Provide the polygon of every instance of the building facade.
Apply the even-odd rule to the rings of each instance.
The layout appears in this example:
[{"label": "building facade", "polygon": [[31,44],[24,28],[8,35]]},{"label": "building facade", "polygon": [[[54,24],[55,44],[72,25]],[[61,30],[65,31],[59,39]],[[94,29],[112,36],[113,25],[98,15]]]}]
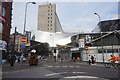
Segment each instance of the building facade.
[{"label": "building facade", "polygon": [[37,30],[39,30],[49,32],[63,32],[60,22],[56,13],[56,5],[55,4],[47,3],[48,4],[40,5],[39,4],[38,18],[38,25]]},{"label": "building facade", "polygon": [[0,40],[2,40],[2,2],[0,0]]},{"label": "building facade", "polygon": [[8,43],[9,43],[10,35],[11,24],[12,14],[12,0],[9,0],[5,1],[7,0],[2,0],[2,4],[1,11],[2,12],[0,16],[3,16],[1,17],[5,20],[3,21],[2,22],[2,40],[7,42]]}]

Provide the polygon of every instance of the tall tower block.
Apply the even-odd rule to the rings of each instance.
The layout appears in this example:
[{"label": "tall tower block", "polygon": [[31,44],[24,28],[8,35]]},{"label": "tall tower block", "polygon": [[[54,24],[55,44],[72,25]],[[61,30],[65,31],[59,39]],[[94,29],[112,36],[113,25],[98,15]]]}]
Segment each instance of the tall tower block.
[{"label": "tall tower block", "polygon": [[38,23],[37,30],[39,30],[49,32],[63,32],[63,29],[62,28],[59,20],[56,12],[56,4],[46,3],[48,4],[40,5],[39,4],[38,17]]}]

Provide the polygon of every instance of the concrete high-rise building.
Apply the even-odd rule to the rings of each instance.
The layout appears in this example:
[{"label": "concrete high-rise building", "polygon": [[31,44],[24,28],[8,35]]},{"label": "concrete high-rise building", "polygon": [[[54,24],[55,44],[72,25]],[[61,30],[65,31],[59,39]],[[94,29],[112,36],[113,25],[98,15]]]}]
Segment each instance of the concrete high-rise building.
[{"label": "concrete high-rise building", "polygon": [[38,17],[38,23],[37,30],[39,30],[49,32],[63,32],[63,30],[60,23],[59,19],[56,12],[56,4],[46,3],[48,4],[40,5],[39,4]]}]

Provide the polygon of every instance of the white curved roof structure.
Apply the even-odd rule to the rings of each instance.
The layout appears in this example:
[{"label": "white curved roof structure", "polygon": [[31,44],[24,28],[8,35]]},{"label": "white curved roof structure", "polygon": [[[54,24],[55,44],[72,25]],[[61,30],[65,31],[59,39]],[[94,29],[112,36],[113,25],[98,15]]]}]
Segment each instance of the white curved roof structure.
[{"label": "white curved roof structure", "polygon": [[34,36],[35,37],[35,41],[42,42],[42,43],[46,43],[47,42],[50,46],[51,47],[56,47],[56,45],[65,45],[71,42],[71,37],[75,34],[67,33],[63,33],[59,32],[55,33],[47,32],[35,30],[34,30],[32,31],[31,32],[31,36],[33,37]]}]

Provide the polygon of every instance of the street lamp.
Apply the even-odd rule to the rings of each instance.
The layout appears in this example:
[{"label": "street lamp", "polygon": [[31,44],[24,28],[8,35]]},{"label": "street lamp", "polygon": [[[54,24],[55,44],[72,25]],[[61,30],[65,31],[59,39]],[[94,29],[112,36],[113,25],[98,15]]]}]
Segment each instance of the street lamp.
[{"label": "street lamp", "polygon": [[26,2],[25,12],[25,16],[24,25],[24,29],[23,33],[25,36],[25,32],[26,22],[26,18],[27,10],[27,6],[29,3],[36,4],[35,2],[28,2],[27,4]]},{"label": "street lamp", "polygon": [[[101,42],[102,50],[103,60],[103,64],[105,62],[104,59],[104,55],[103,48],[103,44],[102,35],[102,31],[100,30]],[[93,13],[98,16],[99,20],[100,23],[101,20],[100,15],[97,13]]]},{"label": "street lamp", "polygon": [[95,13],[94,14],[98,16],[99,20],[100,23],[101,19],[99,15],[100,14]]}]

